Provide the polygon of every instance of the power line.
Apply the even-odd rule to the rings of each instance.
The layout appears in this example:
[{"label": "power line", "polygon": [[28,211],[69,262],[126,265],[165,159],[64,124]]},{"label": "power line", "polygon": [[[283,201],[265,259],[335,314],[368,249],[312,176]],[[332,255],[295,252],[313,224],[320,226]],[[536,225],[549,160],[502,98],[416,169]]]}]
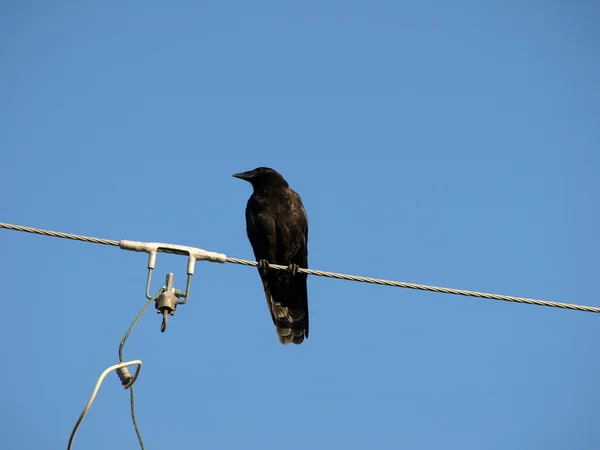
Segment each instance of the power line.
[{"label": "power line", "polygon": [[[99,390],[102,383],[107,375],[112,371],[126,368],[126,367],[134,365],[138,366],[135,376],[130,385],[130,389],[133,388],[132,384],[136,380],[142,365],[141,360],[131,360],[133,361],[124,362],[111,366],[104,370],[97,381],[90,397],[87,402],[74,427],[68,441],[67,450],[71,450],[75,436],[82,421],[87,414]],[[133,403],[133,396],[132,401]]]},{"label": "power line", "polygon": [[[122,364],[124,362],[123,355],[124,346],[131,333],[149,306],[157,300],[159,294],[149,299],[142,308],[126,332],[119,346],[119,359]],[[145,450],[145,446],[139,426],[137,422],[135,406],[135,395],[133,383],[129,384],[130,398],[130,406],[132,422],[141,448],[141,450]]]},{"label": "power line", "polygon": [[[120,363],[107,368],[101,375],[98,380],[90,397],[78,419],[71,433],[67,447],[67,450],[71,450],[75,436],[81,423],[87,414],[93,403],[103,381],[109,372],[116,370],[125,388],[129,390],[130,394],[130,404],[132,421],[141,449],[145,450],[145,446],[143,440],[136,417],[135,404],[134,384],[138,377],[142,365],[142,361],[136,360],[125,362],[123,356],[123,350],[126,342],[134,328],[151,303],[155,302],[159,294],[149,298],[132,323],[125,334],[119,346],[119,359]],[[133,377],[126,368],[132,365],[137,365],[138,369]]]},{"label": "power line", "polygon": [[[564,303],[520,297],[495,294],[433,286],[350,275],[345,274],[300,268],[299,272],[307,274],[343,280],[352,281],[433,292],[472,297],[551,307],[595,313],[600,313],[600,307],[596,307]],[[136,243],[129,241],[117,241],[46,230],[5,223],[0,223],[0,228],[23,232],[74,240],[119,247],[128,250],[147,251],[144,246],[145,243],[137,243],[140,248],[134,248]],[[225,262],[248,266],[257,266],[257,262],[224,256],[217,254],[223,257],[219,259],[206,259],[215,262]],[[155,251],[167,253],[188,255],[189,253],[169,244],[160,245],[154,244]],[[286,266],[272,264],[268,267],[277,270],[289,270]],[[200,249],[196,249],[200,255],[207,252]],[[169,246],[173,248],[164,248]]]},{"label": "power line", "polygon": [[4,223],[0,223],[0,228],[8,229],[17,231],[30,233],[67,239],[100,244],[114,246],[119,246],[119,242],[111,240],[89,237],[72,234],[68,233],[64,233],[40,229],[16,225]]},{"label": "power line", "polygon": [[[153,297],[150,297],[133,321],[125,333],[119,345],[119,361],[123,362],[123,349],[131,333],[150,305],[155,302],[162,291]],[[133,423],[133,427],[139,443],[142,450],[147,450],[142,437],[142,433],[140,430],[135,413],[135,393],[133,387],[133,382],[129,387],[129,404],[131,408],[131,420]]]}]

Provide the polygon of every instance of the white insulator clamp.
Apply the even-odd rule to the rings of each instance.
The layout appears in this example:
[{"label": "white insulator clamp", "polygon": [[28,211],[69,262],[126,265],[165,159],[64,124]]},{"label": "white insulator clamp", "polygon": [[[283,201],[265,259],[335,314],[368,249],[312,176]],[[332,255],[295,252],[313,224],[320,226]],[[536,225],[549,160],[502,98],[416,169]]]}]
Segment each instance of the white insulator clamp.
[{"label": "white insulator clamp", "polygon": [[193,275],[196,261],[207,261],[212,262],[225,263],[227,258],[225,254],[215,252],[207,251],[203,249],[187,246],[173,244],[150,242],[141,242],[137,241],[121,240],[119,244],[121,249],[140,252],[145,252],[149,254],[148,269],[154,269],[156,260],[156,255],[159,250],[169,250],[176,254],[188,254],[188,266],[187,271],[188,275]]}]

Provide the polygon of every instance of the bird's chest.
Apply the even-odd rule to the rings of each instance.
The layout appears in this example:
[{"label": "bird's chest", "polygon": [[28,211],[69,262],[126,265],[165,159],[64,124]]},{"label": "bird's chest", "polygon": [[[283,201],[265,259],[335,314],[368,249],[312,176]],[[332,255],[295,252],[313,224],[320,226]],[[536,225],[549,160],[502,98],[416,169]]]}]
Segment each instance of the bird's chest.
[{"label": "bird's chest", "polygon": [[259,195],[261,194],[251,196],[247,205],[247,211],[257,214],[284,215],[289,214],[293,212],[293,204],[287,196],[281,195]]},{"label": "bird's chest", "polygon": [[263,226],[272,227],[295,215],[294,205],[287,196],[279,194],[275,192],[261,192],[259,191],[251,196],[248,202],[246,210],[246,217],[248,225],[255,226]]}]

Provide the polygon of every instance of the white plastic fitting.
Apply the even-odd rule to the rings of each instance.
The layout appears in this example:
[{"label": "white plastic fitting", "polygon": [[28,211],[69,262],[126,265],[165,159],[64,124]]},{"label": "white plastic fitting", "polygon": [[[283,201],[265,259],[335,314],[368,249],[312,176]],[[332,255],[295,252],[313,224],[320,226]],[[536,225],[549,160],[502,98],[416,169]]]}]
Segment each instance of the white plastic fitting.
[{"label": "white plastic fitting", "polygon": [[226,263],[226,255],[221,253],[207,251],[203,249],[187,246],[163,243],[122,240],[119,242],[120,249],[141,252],[147,252],[150,256],[148,266],[149,269],[154,269],[156,258],[156,253],[161,250],[171,250],[189,255],[188,267],[187,271],[191,276],[194,272],[194,266],[196,261],[205,261],[222,263]]}]

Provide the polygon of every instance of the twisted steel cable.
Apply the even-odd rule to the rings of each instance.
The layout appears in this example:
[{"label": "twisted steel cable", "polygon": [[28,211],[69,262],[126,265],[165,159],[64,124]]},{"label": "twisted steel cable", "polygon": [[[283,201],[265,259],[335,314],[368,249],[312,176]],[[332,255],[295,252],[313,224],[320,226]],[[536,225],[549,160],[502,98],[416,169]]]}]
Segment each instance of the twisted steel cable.
[{"label": "twisted steel cable", "polygon": [[[566,309],[594,313],[600,313],[600,307],[596,307],[520,297],[495,294],[411,283],[387,280],[309,269],[300,268],[299,272],[312,275],[336,279],[411,289],[487,299]],[[0,223],[0,228],[48,236],[119,247],[119,241],[84,236],[40,229],[5,223]],[[248,266],[257,266],[257,262],[230,257],[225,259],[229,263]],[[159,252],[182,254],[184,253],[175,250],[159,248]],[[270,268],[277,270],[289,270],[286,266],[271,264]]]}]

